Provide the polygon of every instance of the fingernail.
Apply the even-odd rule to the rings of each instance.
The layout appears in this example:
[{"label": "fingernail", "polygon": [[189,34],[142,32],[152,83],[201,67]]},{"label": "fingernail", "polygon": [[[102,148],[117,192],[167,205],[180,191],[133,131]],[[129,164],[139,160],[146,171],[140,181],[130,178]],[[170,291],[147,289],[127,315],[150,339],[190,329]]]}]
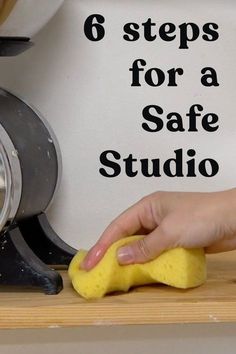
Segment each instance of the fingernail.
[{"label": "fingernail", "polygon": [[100,258],[102,251],[102,250],[100,249],[96,250],[90,251],[89,257],[87,254],[87,256],[82,262],[81,261],[80,268],[87,271],[91,269],[95,266],[97,257],[98,258]]},{"label": "fingernail", "polygon": [[95,253],[94,257],[96,258],[100,257],[101,253],[102,253],[102,249],[98,249]]},{"label": "fingernail", "polygon": [[117,253],[117,256],[119,263],[125,265],[130,264],[134,262],[134,258],[133,251],[131,247],[123,247],[119,249]]}]

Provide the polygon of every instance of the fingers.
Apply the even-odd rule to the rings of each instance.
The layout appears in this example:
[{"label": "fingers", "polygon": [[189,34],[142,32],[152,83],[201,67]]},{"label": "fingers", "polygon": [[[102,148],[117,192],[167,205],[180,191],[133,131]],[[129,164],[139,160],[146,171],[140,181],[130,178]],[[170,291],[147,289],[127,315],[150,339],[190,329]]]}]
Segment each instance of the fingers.
[{"label": "fingers", "polygon": [[205,248],[205,252],[208,253],[218,253],[222,252],[231,251],[236,249],[236,234],[235,237],[228,239],[224,239],[217,242]]},{"label": "fingers", "polygon": [[119,249],[117,253],[118,260],[121,265],[125,265],[137,263],[144,263],[154,259],[158,256],[165,250],[171,248],[171,244],[170,240],[164,233],[161,227],[157,227],[153,232],[141,239]]},{"label": "fingers", "polygon": [[82,269],[89,270],[95,266],[101,259],[104,255],[107,249],[115,242],[124,237],[133,235],[141,229],[152,230],[157,226],[157,223],[153,216],[153,207],[151,198],[146,197],[125,211],[108,226],[98,241],[92,249],[88,253],[81,266]]}]

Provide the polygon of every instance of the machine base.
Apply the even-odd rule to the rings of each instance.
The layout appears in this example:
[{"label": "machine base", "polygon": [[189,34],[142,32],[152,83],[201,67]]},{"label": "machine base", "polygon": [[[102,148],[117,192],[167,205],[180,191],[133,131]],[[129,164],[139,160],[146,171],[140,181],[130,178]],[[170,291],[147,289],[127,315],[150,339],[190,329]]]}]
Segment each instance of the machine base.
[{"label": "machine base", "polygon": [[51,227],[45,214],[41,213],[40,215],[37,215],[18,222],[19,228],[25,240],[33,252],[45,263],[49,265],[68,265],[75,254],[76,254],[77,250],[71,247],[59,238],[59,237]]},{"label": "machine base", "polygon": [[47,264],[54,265],[63,265],[67,266],[77,251],[63,242],[50,226],[45,214],[41,214],[20,222],[14,225],[0,237],[0,285],[31,287],[40,288],[45,294],[52,295],[57,294],[62,290],[63,286],[62,278],[58,272],[50,268]]}]

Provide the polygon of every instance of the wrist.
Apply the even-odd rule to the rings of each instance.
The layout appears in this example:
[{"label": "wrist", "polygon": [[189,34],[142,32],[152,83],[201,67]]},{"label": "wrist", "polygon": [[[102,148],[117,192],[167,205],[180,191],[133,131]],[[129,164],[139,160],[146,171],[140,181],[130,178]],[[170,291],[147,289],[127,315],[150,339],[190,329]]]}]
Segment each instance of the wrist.
[{"label": "wrist", "polygon": [[227,224],[231,230],[231,231],[236,233],[236,188],[232,188],[234,189],[227,190],[219,193],[222,193],[221,210],[222,210],[223,222]]}]

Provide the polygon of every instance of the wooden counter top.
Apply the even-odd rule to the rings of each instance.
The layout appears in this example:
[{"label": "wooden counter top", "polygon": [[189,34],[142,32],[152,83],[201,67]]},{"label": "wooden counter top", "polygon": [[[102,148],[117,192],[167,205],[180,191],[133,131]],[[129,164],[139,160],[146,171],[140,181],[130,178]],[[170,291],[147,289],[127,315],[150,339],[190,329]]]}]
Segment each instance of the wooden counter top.
[{"label": "wooden counter top", "polygon": [[101,325],[148,324],[175,323],[191,323],[236,322],[236,251],[223,254],[208,256],[208,280],[203,286],[189,290],[180,290],[161,285],[136,288],[127,294],[116,294],[97,301],[86,301],[80,298],[72,288],[65,272],[61,272],[64,279],[64,289],[59,295],[53,296],[45,295],[33,290],[22,292],[18,290],[13,292],[8,288],[0,288],[0,329],[19,328],[53,328],[88,325]]}]

